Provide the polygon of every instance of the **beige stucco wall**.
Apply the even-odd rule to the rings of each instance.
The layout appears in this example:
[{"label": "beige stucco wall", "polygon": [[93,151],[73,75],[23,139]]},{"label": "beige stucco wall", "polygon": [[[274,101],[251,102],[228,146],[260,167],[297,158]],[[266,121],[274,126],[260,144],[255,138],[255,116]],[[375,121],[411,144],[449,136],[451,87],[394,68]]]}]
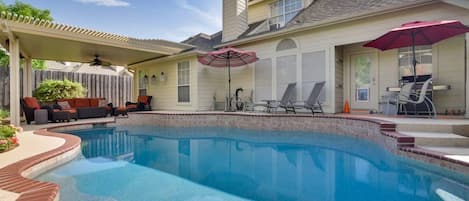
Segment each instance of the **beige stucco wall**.
[{"label": "beige stucco wall", "polygon": [[[143,63],[132,67],[137,71],[142,70],[146,72],[149,77],[147,92],[147,95],[153,96],[152,105],[152,110],[170,110],[193,111],[198,110],[198,78],[197,80],[198,72],[198,62],[195,56],[189,56],[161,62],[157,60]],[[177,94],[178,96],[177,85],[177,66],[178,62],[182,62],[185,61],[190,61],[190,103],[178,103]],[[162,71],[167,77],[165,82],[158,81],[153,82],[151,78],[154,75],[159,76]],[[135,87],[135,90],[138,94],[138,83]],[[136,75],[135,80],[140,79]]]}]

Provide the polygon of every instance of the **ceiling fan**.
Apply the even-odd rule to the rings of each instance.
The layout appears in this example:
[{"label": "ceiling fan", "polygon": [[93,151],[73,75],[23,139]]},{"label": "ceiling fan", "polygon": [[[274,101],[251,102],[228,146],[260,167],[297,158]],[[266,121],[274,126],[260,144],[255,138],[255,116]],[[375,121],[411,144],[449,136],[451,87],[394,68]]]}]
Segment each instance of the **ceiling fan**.
[{"label": "ceiling fan", "polygon": [[112,63],[104,61],[100,59],[99,60],[99,55],[95,55],[95,60],[94,58],[91,62],[90,60],[90,66],[104,66],[108,67],[112,65],[110,64]]}]

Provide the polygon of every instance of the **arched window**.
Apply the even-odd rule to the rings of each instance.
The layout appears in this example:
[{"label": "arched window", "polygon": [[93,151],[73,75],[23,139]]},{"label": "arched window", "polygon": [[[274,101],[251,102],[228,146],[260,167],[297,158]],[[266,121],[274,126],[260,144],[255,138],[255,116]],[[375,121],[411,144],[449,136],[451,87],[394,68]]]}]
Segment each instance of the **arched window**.
[{"label": "arched window", "polygon": [[281,51],[286,50],[293,49],[297,48],[297,46],[295,42],[291,39],[285,39],[281,41],[280,41],[278,45],[277,46],[276,51]]}]

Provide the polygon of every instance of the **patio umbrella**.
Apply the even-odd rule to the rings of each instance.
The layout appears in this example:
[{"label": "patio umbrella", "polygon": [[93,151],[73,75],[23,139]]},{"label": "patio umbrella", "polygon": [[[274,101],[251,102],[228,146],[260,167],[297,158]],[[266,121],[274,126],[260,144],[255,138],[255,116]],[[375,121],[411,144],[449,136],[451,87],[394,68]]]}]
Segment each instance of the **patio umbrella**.
[{"label": "patio umbrella", "polygon": [[255,52],[249,51],[245,51],[230,47],[229,47],[207,53],[198,57],[198,61],[202,64],[215,67],[228,67],[228,77],[229,91],[228,96],[229,104],[229,108],[231,111],[231,67],[238,67],[246,65],[254,62],[258,60]]},{"label": "patio umbrella", "polygon": [[424,45],[430,45],[451,37],[468,32],[469,32],[469,28],[456,20],[449,20],[447,21],[416,21],[403,24],[399,27],[395,28],[378,38],[364,45],[364,47],[371,47],[379,49],[383,51],[386,50],[404,47],[412,47],[414,82],[416,81],[416,66],[417,62],[415,56],[415,46]]}]

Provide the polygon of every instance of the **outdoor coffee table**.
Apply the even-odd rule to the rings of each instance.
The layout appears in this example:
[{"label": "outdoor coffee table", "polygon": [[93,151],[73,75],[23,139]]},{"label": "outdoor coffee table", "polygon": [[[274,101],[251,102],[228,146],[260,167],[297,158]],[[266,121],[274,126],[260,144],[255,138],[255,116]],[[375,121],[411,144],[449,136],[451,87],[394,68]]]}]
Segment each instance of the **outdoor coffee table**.
[{"label": "outdoor coffee table", "polygon": [[70,122],[71,118],[71,113],[67,111],[57,111],[53,113],[52,118],[52,120],[53,122],[60,121],[58,122],[62,121],[66,121]]}]

